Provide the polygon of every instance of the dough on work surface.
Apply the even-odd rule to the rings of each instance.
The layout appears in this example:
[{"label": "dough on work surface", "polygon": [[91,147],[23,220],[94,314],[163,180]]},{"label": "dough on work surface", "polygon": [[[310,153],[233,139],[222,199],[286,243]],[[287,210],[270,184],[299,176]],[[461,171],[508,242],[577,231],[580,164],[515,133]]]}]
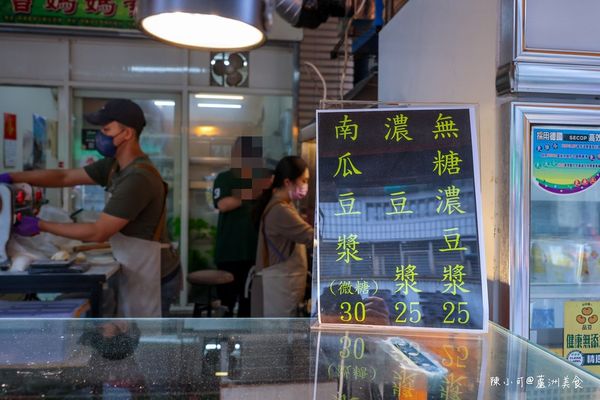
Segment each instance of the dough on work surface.
[{"label": "dough on work surface", "polygon": [[86,255],[82,252],[78,252],[75,257],[75,262],[78,263],[86,261]]},{"label": "dough on work surface", "polygon": [[69,260],[70,256],[69,252],[65,251],[66,250],[62,250],[57,252],[51,257],[51,261],[52,260],[64,261]]}]

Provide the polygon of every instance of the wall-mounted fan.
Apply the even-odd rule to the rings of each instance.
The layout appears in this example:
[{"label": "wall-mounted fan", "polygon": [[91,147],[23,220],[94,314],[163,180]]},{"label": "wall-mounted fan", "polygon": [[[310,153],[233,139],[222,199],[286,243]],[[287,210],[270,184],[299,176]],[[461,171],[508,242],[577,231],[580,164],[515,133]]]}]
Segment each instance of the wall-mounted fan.
[{"label": "wall-mounted fan", "polygon": [[220,52],[216,53],[211,53],[211,62],[210,85],[213,86],[236,87],[248,87],[249,67],[249,56],[248,52]]}]

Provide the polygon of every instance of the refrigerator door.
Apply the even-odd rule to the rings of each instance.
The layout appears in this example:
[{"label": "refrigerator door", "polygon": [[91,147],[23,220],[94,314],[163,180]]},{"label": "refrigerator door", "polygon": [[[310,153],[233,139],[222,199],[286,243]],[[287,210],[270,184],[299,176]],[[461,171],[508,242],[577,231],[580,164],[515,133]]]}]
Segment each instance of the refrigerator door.
[{"label": "refrigerator door", "polygon": [[[156,94],[146,93],[77,91],[73,102],[74,106],[74,118],[72,146],[72,164],[74,168],[82,167],[103,157],[95,148],[95,134],[99,127],[90,125],[83,119],[83,114],[100,109],[106,101],[112,98],[127,98],[137,103],[145,113],[146,125],[140,137],[140,144],[143,150],[149,157],[160,173],[163,179],[169,186],[167,202],[167,218],[171,239],[179,241],[179,232],[175,232],[173,221],[179,218],[180,211],[178,207],[181,196],[180,138],[179,127],[180,103],[176,95]],[[104,208],[106,197],[104,188],[94,185],[84,185],[75,187],[71,193],[72,211],[82,210],[75,217],[82,222],[94,220]]]},{"label": "refrigerator door", "polygon": [[511,131],[511,283],[511,329],[577,364],[596,370],[600,367],[600,345],[598,341],[600,306],[600,182],[600,106],[552,104],[512,103]]}]

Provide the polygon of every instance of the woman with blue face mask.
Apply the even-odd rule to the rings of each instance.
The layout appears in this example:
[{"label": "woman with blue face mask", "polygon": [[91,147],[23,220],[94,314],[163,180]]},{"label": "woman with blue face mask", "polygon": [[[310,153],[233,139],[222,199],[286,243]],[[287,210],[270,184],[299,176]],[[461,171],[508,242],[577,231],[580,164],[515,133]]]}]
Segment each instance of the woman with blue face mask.
[{"label": "woman with blue face mask", "polygon": [[79,169],[26,171],[0,175],[0,181],[23,182],[42,187],[59,187],[98,184],[106,188],[109,198],[99,218],[94,223],[59,223],[41,220],[35,217],[25,217],[13,227],[15,233],[30,237],[42,231],[86,242],[110,242],[113,255],[121,266],[119,281],[117,305],[117,317],[160,317],[163,312],[161,305],[161,286],[164,297],[174,296],[178,291],[181,280],[181,271],[177,255],[170,248],[165,229],[165,202],[168,188],[158,172],[140,146],[139,137],[146,123],[143,111],[135,102],[123,99],[109,100],[99,111],[83,115],[87,122],[101,127],[96,136],[96,148],[105,158]]}]

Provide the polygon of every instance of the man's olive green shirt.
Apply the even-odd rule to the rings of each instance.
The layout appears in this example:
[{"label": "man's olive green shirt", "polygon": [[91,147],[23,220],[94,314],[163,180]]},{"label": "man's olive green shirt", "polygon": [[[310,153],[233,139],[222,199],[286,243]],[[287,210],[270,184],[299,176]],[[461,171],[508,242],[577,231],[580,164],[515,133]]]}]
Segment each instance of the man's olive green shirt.
[{"label": "man's olive green shirt", "polygon": [[[110,178],[111,170],[116,161],[114,158],[107,157],[84,167],[86,172],[94,182],[104,187],[111,195],[106,204],[103,212],[109,215],[128,220],[129,222],[120,232],[124,235],[146,240],[152,240],[156,228],[160,220],[165,202],[165,190],[162,180],[156,175],[144,168],[135,167],[139,164],[144,163],[153,165],[146,155],[136,159],[120,171],[118,166]],[[165,276],[171,272],[178,266],[179,260],[177,254],[169,249],[163,249],[161,257],[161,275]],[[163,227],[162,243],[169,243],[166,227]]]}]

